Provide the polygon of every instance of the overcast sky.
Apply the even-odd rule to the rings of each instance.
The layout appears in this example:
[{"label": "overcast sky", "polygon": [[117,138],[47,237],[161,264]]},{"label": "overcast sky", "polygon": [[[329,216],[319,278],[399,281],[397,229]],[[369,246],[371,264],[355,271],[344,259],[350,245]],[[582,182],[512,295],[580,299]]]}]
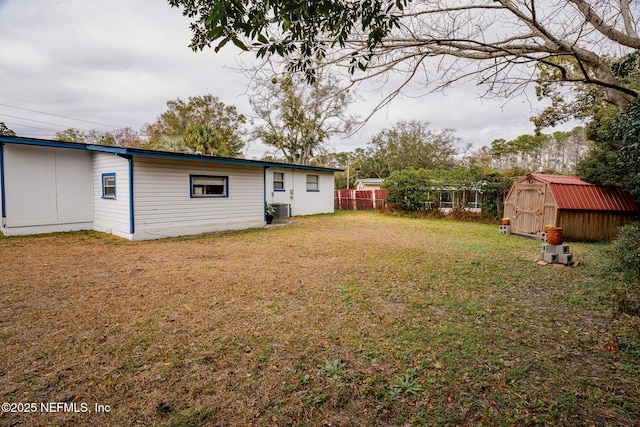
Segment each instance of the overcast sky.
[{"label": "overcast sky", "polygon": [[[230,44],[217,55],[211,50],[195,53],[188,47],[191,36],[188,19],[164,0],[0,0],[0,120],[20,136],[52,138],[56,132],[68,128],[112,130],[127,126],[137,129],[153,121],[164,111],[168,100],[212,93],[227,105],[235,105],[242,114],[251,115],[246,86],[248,78],[232,70],[253,60],[250,54],[242,54]],[[482,89],[469,85],[450,89],[444,94],[433,94],[416,98],[408,96],[397,98],[385,109],[376,114],[359,133],[345,140],[332,140],[330,148],[335,151],[350,151],[358,147],[365,147],[371,136],[401,120],[419,120],[429,122],[434,129],[454,128],[463,142],[480,147],[498,138],[512,139],[522,134],[534,132],[529,118],[537,106],[535,96],[510,99],[480,99]],[[360,87],[357,93],[362,100],[350,108],[351,115],[367,116],[381,99],[381,91]],[[254,143],[248,151],[248,157],[260,157],[265,148]]]}]

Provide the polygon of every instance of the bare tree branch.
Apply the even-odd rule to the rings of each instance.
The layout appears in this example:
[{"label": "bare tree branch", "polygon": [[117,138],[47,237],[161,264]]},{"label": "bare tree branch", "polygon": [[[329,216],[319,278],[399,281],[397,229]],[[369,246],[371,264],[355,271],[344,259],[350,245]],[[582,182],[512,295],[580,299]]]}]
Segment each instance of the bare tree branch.
[{"label": "bare tree branch", "polygon": [[620,6],[621,14],[623,19],[625,30],[627,35],[637,38],[638,37],[635,24],[633,21],[631,10],[631,4],[632,0],[620,0]]},{"label": "bare tree branch", "polygon": [[[518,88],[527,81],[534,82],[535,66],[550,66],[559,72],[553,75],[560,82],[592,84],[603,88],[607,101],[622,109],[639,94],[611,72],[610,62],[640,48],[640,38],[636,32],[640,10],[631,0],[569,0],[565,2],[552,0],[415,0],[411,1],[329,0],[304,3],[286,0],[269,2],[226,0],[169,0],[170,4],[184,6],[184,14],[196,21],[191,25],[195,33],[192,46],[202,48],[217,40],[220,46],[228,42],[254,51],[261,57],[281,56],[287,61],[291,70],[306,71],[312,78],[318,57],[328,66],[338,65],[347,68],[354,82],[380,78],[386,73],[402,73],[407,80],[399,90],[415,79],[421,79],[427,93],[434,85],[436,90],[473,77],[479,82],[501,93],[512,93],[511,84]],[[571,75],[559,62],[573,57],[581,67],[581,75]],[[438,59],[456,65],[444,70],[439,66]],[[391,99],[398,93],[395,89],[390,94]]]},{"label": "bare tree branch", "polygon": [[[618,30],[614,27],[606,24],[603,18],[599,16],[585,0],[568,0],[575,5],[587,21],[596,29],[609,39],[628,47],[636,49],[640,49],[640,40],[634,31],[630,33],[625,33]],[[625,27],[628,31],[631,25],[629,1],[622,0],[620,3],[621,7],[621,14],[625,23]]]}]

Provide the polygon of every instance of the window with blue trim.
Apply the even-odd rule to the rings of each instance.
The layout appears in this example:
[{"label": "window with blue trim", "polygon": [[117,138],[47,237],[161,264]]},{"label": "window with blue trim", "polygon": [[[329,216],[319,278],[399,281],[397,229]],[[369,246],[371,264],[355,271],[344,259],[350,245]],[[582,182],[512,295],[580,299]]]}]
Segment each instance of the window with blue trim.
[{"label": "window with blue trim", "polygon": [[306,190],[311,192],[315,191],[319,191],[319,175],[312,175],[308,174],[307,176],[306,174]]},{"label": "window with blue trim", "polygon": [[274,172],[273,175],[273,190],[276,191],[285,191],[285,174],[282,172]]},{"label": "window with blue trim", "polygon": [[191,198],[210,197],[228,197],[228,177],[224,176],[216,176],[190,175],[191,187]]},{"label": "window with blue trim", "polygon": [[102,176],[102,198],[107,199],[116,199],[116,173],[103,173]]}]

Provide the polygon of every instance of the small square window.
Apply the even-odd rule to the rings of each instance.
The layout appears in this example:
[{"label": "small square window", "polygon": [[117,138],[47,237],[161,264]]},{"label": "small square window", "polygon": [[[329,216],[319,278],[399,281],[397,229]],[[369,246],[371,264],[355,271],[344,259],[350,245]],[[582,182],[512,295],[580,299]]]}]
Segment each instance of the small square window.
[{"label": "small square window", "polygon": [[282,172],[274,172],[273,175],[273,187],[274,191],[285,191],[284,173]]},{"label": "small square window", "polygon": [[115,173],[106,173],[102,175],[102,198],[109,199],[116,199],[116,177]]},{"label": "small square window", "polygon": [[306,187],[307,191],[319,191],[319,175],[307,175],[306,178]]},{"label": "small square window", "polygon": [[191,176],[191,197],[228,197],[228,177],[208,176]]}]

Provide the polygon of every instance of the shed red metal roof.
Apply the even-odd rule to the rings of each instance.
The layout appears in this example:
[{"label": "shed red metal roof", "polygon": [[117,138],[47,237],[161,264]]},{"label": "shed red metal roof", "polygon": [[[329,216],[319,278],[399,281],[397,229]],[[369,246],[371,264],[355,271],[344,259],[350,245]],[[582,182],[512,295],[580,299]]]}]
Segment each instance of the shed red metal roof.
[{"label": "shed red metal roof", "polygon": [[531,177],[542,181],[548,183],[549,187],[559,209],[606,211],[637,212],[640,210],[631,196],[619,189],[602,187],[580,180],[578,177],[572,176],[550,175],[538,174],[533,174],[525,176],[524,180]]},{"label": "shed red metal roof", "polygon": [[638,207],[630,195],[618,189],[613,189],[605,188],[594,185],[577,185],[555,184],[549,184],[553,195],[559,209],[595,210],[610,211],[638,212]]},{"label": "shed red metal roof", "polygon": [[581,180],[576,176],[553,175],[547,174],[530,174],[523,178],[524,179],[530,176],[550,184],[560,184],[583,185],[595,185]]}]

